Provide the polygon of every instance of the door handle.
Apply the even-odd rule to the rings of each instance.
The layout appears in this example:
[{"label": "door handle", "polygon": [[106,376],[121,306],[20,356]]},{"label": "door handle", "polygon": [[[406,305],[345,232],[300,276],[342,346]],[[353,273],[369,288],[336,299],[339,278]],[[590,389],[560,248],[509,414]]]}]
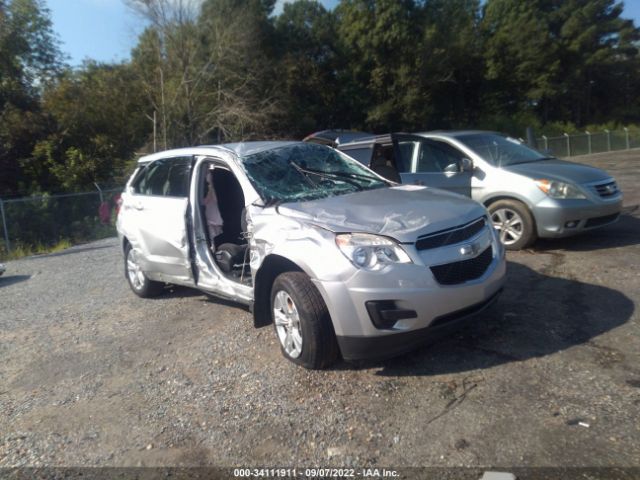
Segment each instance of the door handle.
[{"label": "door handle", "polygon": [[139,211],[144,210],[144,207],[142,203],[137,203],[133,205],[134,208]]}]

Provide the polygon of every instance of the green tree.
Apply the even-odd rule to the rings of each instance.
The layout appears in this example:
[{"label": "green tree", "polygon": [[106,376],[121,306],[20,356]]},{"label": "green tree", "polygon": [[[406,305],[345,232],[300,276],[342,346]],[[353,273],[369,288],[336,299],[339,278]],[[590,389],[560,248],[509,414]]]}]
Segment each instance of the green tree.
[{"label": "green tree", "polygon": [[522,2],[515,0],[489,0],[486,4],[482,23],[488,86],[486,93],[486,109],[501,112],[510,115],[542,105],[546,108],[557,93],[560,76],[559,43],[553,38],[549,17],[541,7],[541,1]]},{"label": "green tree", "polygon": [[552,120],[569,120],[583,126],[595,117],[603,119],[617,103],[610,93],[622,89],[631,64],[638,55],[634,44],[639,38],[632,21],[621,19],[622,4],[611,0],[534,0],[526,2],[515,0],[487,0],[482,24],[485,41],[485,58],[487,65],[487,78],[490,83],[486,96],[490,101],[486,108],[510,114],[526,111],[536,112],[544,122]]},{"label": "green tree", "polygon": [[93,182],[109,185],[120,184],[123,180],[127,163],[148,137],[150,123],[145,114],[145,104],[142,86],[130,64],[108,65],[89,62],[80,69],[67,71],[44,91],[41,108],[46,112],[48,123],[48,135],[37,142],[32,159],[23,160],[23,168],[40,187],[49,190],[81,191],[94,188]]},{"label": "green tree", "polygon": [[284,120],[280,128],[294,136],[302,136],[322,127],[349,127],[345,123],[345,104],[342,100],[339,71],[346,66],[341,62],[336,29],[335,14],[326,10],[317,0],[300,0],[285,5],[282,14],[277,17],[275,23],[278,50],[277,87],[283,98]]},{"label": "green tree", "polygon": [[210,106],[202,115],[207,128],[206,133],[212,140],[260,138],[277,134],[273,125],[275,118],[282,110],[275,88],[278,74],[275,56],[273,20],[270,16],[276,0],[204,0],[199,23],[199,27],[203,40],[203,59],[205,78],[204,84],[208,93],[207,102]]},{"label": "green tree", "polygon": [[418,70],[415,42],[419,37],[420,27],[418,19],[419,11],[417,4],[411,0],[343,0],[337,7],[339,37],[348,62],[349,71],[345,76],[345,87],[349,95],[354,113],[361,115],[366,125],[377,130],[402,129],[420,122],[421,111],[428,99],[416,74]]},{"label": "green tree", "polygon": [[0,173],[0,195],[15,194],[28,183],[20,166],[19,160],[29,157],[37,138],[42,135],[45,127],[39,105],[39,94],[44,85],[57,75],[61,65],[61,57],[52,28],[48,10],[41,0],[0,0]]},{"label": "green tree", "polygon": [[559,57],[562,68],[561,73],[567,87],[566,94],[555,104],[563,107],[555,112],[555,118],[568,117],[578,125],[586,125],[594,120],[607,121],[611,113],[619,104],[612,92],[618,92],[624,89],[625,74],[629,72],[629,67],[637,61],[637,43],[640,39],[640,33],[631,20],[622,20],[623,4],[614,0],[569,0],[562,2],[556,1],[548,6],[553,34],[557,36],[561,48]]},{"label": "green tree", "polygon": [[418,61],[416,73],[419,80],[424,104],[418,113],[415,128],[454,128],[474,125],[478,120],[480,113],[480,104],[485,75],[485,66],[482,54],[483,46],[479,39],[480,6],[478,0],[431,0],[424,5],[421,17],[421,36],[415,44]]}]

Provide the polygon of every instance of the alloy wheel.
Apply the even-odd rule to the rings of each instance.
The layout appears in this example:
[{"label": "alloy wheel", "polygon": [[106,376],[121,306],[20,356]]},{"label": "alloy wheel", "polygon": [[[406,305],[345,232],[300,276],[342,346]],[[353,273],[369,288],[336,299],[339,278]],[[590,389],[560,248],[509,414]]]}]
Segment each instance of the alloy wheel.
[{"label": "alloy wheel", "polygon": [[137,259],[137,255],[134,249],[130,249],[127,260],[127,273],[132,286],[135,290],[139,290],[143,288],[146,279]]},{"label": "alloy wheel", "polygon": [[286,354],[292,358],[296,358],[301,355],[303,342],[299,312],[291,296],[285,290],[281,290],[276,293],[274,300],[273,308],[276,331],[280,342]]},{"label": "alloy wheel", "polygon": [[507,208],[502,208],[495,210],[492,214],[492,222],[499,235],[501,242],[505,245],[510,245],[514,244],[520,240],[523,234],[524,225],[522,217],[514,210]]}]

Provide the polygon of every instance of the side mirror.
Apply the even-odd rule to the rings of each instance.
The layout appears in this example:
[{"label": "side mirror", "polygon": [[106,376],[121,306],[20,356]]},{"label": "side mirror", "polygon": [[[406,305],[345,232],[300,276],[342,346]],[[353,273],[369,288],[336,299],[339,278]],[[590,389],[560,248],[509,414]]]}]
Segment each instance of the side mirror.
[{"label": "side mirror", "polygon": [[459,173],[460,170],[458,164],[453,163],[446,166],[443,171],[445,173]]},{"label": "side mirror", "polygon": [[473,161],[467,158],[462,158],[460,161],[460,171],[463,172],[471,172],[474,170],[474,166]]}]

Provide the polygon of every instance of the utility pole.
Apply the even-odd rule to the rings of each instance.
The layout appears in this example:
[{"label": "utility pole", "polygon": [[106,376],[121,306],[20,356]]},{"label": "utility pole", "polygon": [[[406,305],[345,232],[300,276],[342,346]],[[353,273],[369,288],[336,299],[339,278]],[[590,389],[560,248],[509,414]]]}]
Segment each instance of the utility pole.
[{"label": "utility pole", "polygon": [[6,220],[4,208],[4,203],[1,198],[0,201],[0,215],[2,220],[4,233],[5,244],[7,253],[9,253],[11,249]]},{"label": "utility pole", "polygon": [[157,152],[157,112],[155,109],[153,112],[153,117],[152,117],[147,114],[144,115],[153,123],[153,153]]}]

